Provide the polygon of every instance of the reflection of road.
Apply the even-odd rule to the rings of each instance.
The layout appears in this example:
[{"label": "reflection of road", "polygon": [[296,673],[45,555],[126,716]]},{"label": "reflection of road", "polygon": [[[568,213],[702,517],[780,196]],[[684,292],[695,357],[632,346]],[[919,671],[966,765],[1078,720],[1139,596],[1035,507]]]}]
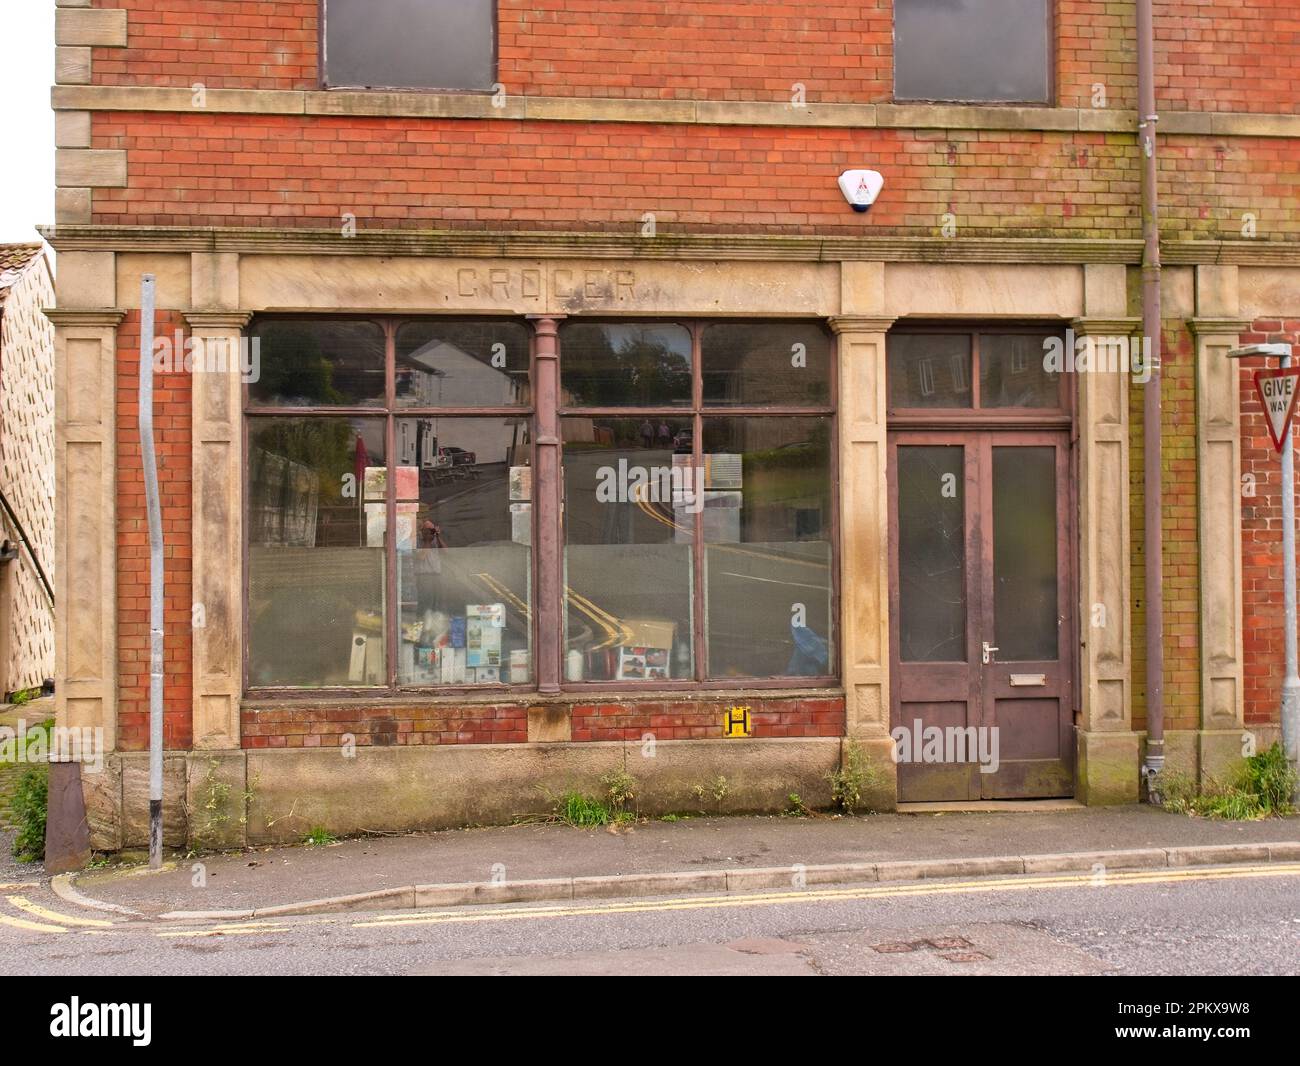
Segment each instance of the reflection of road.
[{"label": "reflection of road", "polygon": [[[503,468],[482,468],[478,479],[465,488],[454,482],[445,487],[437,486],[434,491],[422,490],[420,503],[430,509],[432,518],[440,527],[447,547],[470,546],[496,540],[510,539],[510,521],[507,494],[502,490],[507,477]],[[505,537],[500,536],[503,528],[507,531]]]}]

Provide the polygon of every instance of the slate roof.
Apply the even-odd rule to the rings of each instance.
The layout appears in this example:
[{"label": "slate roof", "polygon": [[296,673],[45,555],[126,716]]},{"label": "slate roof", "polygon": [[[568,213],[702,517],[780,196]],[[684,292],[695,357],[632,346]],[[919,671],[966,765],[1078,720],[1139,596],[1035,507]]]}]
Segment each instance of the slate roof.
[{"label": "slate roof", "polygon": [[31,264],[41,257],[43,246],[39,243],[15,243],[11,244],[0,244],[0,305],[2,305],[11,287],[16,283]]}]

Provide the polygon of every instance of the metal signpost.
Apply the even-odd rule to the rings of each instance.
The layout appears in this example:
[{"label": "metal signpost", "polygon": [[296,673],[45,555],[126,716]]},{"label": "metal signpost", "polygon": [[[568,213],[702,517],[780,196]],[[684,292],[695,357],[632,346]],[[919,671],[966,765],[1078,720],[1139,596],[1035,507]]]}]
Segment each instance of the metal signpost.
[{"label": "metal signpost", "polygon": [[1283,684],[1281,707],[1282,742],[1288,761],[1295,765],[1300,754],[1300,670],[1297,663],[1297,617],[1294,452],[1291,427],[1300,391],[1300,368],[1291,368],[1292,346],[1284,342],[1254,345],[1230,351],[1227,356],[1234,359],[1254,356],[1277,357],[1280,369],[1257,371],[1254,376],[1255,389],[1264,410],[1273,444],[1281,454],[1282,507],[1285,619],[1285,678]]}]

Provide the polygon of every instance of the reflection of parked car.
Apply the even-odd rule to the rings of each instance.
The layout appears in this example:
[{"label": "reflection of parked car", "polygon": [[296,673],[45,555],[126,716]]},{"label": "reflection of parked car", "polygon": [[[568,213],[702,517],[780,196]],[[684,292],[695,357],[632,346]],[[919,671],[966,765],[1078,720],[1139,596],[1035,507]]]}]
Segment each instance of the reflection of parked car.
[{"label": "reflection of parked car", "polygon": [[448,446],[437,449],[440,456],[449,456],[453,466],[474,466],[477,462],[475,453],[453,446]]},{"label": "reflection of parked car", "polygon": [[476,453],[452,446],[443,446],[437,448],[433,466],[434,479],[461,479],[476,478],[478,474]]},{"label": "reflection of parked car", "polygon": [[689,428],[678,432],[673,438],[673,448],[675,452],[682,453],[692,451],[693,443],[693,432]]}]

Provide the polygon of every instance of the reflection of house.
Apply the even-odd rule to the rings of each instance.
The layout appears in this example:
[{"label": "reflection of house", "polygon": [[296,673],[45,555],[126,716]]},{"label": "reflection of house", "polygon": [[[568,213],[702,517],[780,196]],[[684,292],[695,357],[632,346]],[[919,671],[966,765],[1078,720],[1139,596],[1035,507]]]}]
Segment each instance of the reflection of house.
[{"label": "reflection of house", "polygon": [[4,551],[0,552],[0,696],[35,686],[54,675],[53,604],[39,570],[54,582],[53,500],[54,496],[54,329],[41,311],[55,302],[51,273],[40,244],[0,245],[0,492],[3,496],[0,518]]},{"label": "reflection of house", "polygon": [[[480,359],[447,341],[436,339],[402,358],[399,368],[399,395],[413,406],[474,407],[515,405],[520,401],[521,378]],[[476,454],[478,464],[507,462],[510,443],[501,432],[499,423],[492,420],[454,420],[426,418],[399,420],[397,428],[397,460],[400,464],[433,467],[436,450],[441,447],[455,447]],[[401,380],[403,374],[410,379],[405,384]]]}]

